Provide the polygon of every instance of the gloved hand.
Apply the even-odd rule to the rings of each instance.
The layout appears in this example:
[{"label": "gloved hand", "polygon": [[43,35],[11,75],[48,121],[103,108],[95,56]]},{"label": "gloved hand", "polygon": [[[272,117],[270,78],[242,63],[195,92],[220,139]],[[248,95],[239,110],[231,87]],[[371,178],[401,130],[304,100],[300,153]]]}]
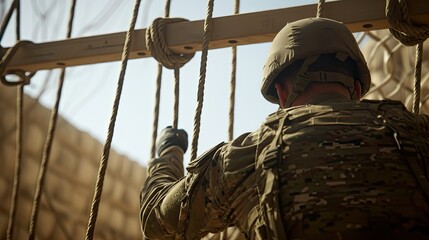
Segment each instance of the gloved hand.
[{"label": "gloved hand", "polygon": [[162,130],[157,139],[156,146],[157,152],[159,156],[165,149],[166,149],[172,146],[177,146],[181,148],[184,152],[186,152],[188,145],[188,136],[185,130],[181,129],[174,129],[170,126],[169,126]]}]

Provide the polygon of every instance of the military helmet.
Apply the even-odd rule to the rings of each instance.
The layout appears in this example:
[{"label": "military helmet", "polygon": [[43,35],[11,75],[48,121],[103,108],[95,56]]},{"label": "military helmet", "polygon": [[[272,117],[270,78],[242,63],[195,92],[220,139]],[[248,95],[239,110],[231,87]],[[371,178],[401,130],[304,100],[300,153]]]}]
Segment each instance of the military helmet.
[{"label": "military helmet", "polygon": [[[273,103],[278,103],[278,97],[274,86],[276,78],[280,72],[298,60],[304,60],[304,63],[297,75],[303,77],[295,79],[295,85],[292,91],[296,98],[311,81],[319,81],[320,79],[315,80],[313,76],[324,76],[324,79],[330,78],[329,82],[336,82],[335,79],[342,79],[337,73],[329,73],[332,77],[326,77],[327,72],[318,72],[309,76],[307,72],[308,67],[317,60],[318,56],[322,54],[334,54],[343,61],[350,57],[356,64],[358,73],[358,77],[362,87],[362,95],[369,91],[371,80],[370,73],[365,60],[353,35],[344,24],[330,19],[322,18],[308,18],[289,23],[277,34],[273,41],[270,49],[268,58],[264,66],[263,79],[261,89],[262,95],[269,101]],[[348,87],[354,89],[354,81],[352,78],[353,83],[348,82]],[[307,78],[309,82],[304,84],[297,81],[301,81]],[[302,86],[298,91],[297,83]],[[291,102],[295,99],[287,99]]]}]

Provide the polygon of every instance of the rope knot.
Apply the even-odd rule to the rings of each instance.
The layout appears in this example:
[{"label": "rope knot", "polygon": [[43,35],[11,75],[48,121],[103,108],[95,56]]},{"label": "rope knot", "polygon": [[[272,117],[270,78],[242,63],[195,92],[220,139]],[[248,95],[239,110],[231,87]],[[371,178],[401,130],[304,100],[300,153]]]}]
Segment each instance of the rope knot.
[{"label": "rope knot", "polygon": [[175,23],[185,21],[189,21],[182,18],[156,18],[152,23],[146,30],[146,45],[148,49],[151,53],[153,57],[165,67],[171,69],[177,69],[183,66],[192,59],[195,53],[186,54],[176,53],[170,50],[167,45],[165,35],[165,30],[167,25],[171,23]]},{"label": "rope knot", "polygon": [[393,36],[403,44],[409,46],[415,45],[424,42],[429,36],[429,26],[425,25],[417,25],[413,24],[409,15],[408,6],[406,0],[387,0],[385,9],[386,17],[389,23],[390,27],[389,29]]}]

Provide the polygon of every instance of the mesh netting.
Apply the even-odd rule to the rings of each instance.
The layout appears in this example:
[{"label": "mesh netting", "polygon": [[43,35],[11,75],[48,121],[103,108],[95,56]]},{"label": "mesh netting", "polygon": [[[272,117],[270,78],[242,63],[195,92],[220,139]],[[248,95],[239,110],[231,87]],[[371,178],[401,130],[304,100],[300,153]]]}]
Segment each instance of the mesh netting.
[{"label": "mesh netting", "polygon": [[[404,103],[408,110],[412,110],[414,81],[415,47],[408,47],[403,45],[391,35],[387,29],[380,31],[372,31],[358,34],[357,38],[360,43],[361,47],[371,71],[372,81],[372,85],[370,91],[366,94],[364,98],[369,99],[382,99],[386,98],[394,100],[399,100]],[[427,40],[424,45],[422,71],[421,94],[421,106],[420,113],[429,114],[429,43]]]}]

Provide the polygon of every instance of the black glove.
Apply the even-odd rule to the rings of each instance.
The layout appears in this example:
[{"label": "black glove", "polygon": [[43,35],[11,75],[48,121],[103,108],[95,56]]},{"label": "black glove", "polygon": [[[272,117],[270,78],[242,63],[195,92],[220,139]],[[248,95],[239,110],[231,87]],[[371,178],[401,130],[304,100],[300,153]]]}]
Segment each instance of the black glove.
[{"label": "black glove", "polygon": [[186,152],[188,145],[188,136],[185,130],[181,129],[174,129],[170,126],[169,126],[162,130],[157,139],[156,146],[157,152],[159,156],[165,149],[166,149],[172,146],[177,146],[181,148],[184,152]]}]

